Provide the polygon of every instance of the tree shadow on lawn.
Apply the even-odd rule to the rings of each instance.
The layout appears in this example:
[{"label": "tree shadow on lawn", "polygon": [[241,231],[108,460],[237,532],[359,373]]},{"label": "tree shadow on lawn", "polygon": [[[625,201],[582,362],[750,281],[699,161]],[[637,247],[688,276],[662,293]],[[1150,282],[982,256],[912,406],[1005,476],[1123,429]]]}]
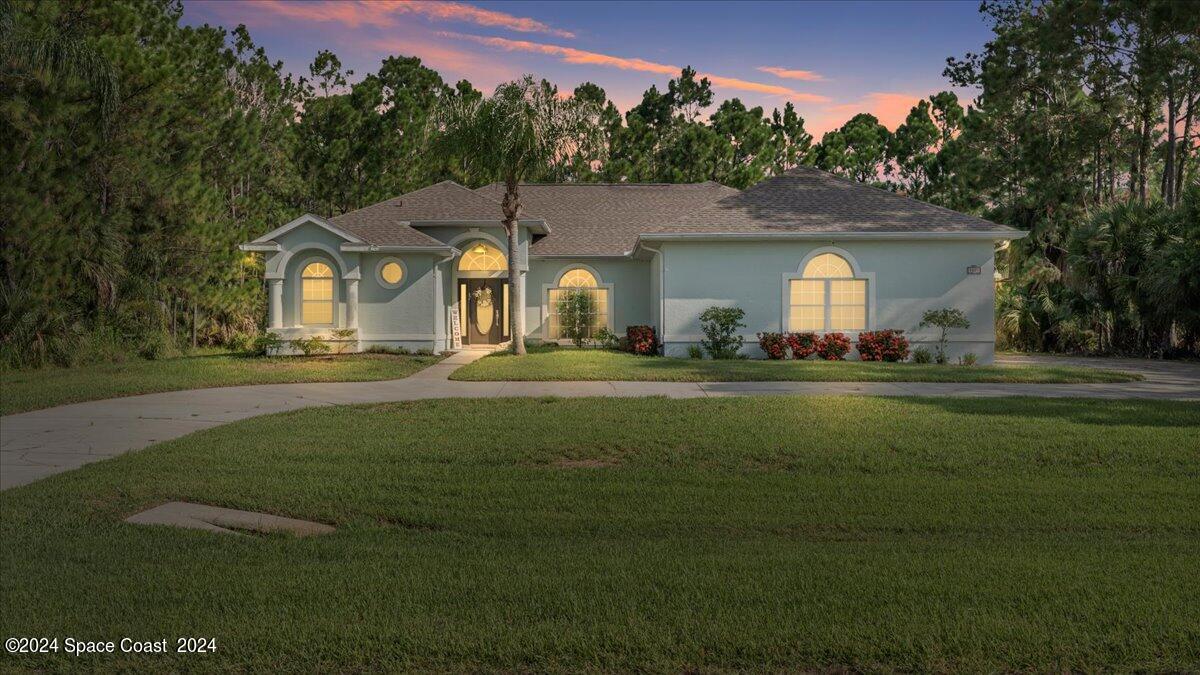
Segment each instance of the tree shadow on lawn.
[{"label": "tree shadow on lawn", "polygon": [[1200,403],[1183,401],[1164,401],[1144,399],[1098,399],[1014,397],[992,398],[915,397],[902,399],[915,405],[933,407],[952,414],[1010,416],[1061,420],[1086,425],[1180,428],[1195,427],[1200,435]]}]

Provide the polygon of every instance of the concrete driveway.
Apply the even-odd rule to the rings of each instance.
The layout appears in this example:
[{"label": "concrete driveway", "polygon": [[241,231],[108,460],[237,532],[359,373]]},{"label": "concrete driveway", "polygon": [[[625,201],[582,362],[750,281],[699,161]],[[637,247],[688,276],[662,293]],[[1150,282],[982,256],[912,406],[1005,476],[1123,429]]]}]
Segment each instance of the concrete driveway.
[{"label": "concrete driveway", "polygon": [[1142,373],[1145,381],[1115,384],[844,383],[808,382],[669,383],[661,382],[460,382],[446,379],[451,371],[488,353],[464,350],[406,379],[374,382],[260,385],[169,392],[73,404],[0,418],[0,490],[13,487],[206,428],[250,417],[316,406],[459,397],[608,396],[662,396],[678,398],[760,395],[855,395],[992,397],[1011,396],[1183,399],[1200,399],[1200,365],[1127,359],[1081,359],[1035,356],[1003,356],[998,363],[1054,363],[1129,370]]}]

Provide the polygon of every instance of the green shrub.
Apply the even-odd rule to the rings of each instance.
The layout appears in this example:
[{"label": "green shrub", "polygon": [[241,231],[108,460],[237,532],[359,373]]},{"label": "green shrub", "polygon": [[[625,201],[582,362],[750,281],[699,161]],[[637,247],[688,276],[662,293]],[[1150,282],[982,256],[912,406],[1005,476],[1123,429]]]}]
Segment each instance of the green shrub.
[{"label": "green shrub", "polygon": [[602,348],[613,350],[618,349],[620,345],[620,338],[606,327],[602,327],[595,335],[596,340]]},{"label": "green shrub", "polygon": [[164,331],[155,331],[142,336],[138,348],[138,355],[147,360],[158,360],[179,356],[179,349],[169,334]]},{"label": "green shrub", "polygon": [[918,364],[930,364],[933,360],[932,354],[929,349],[922,347],[917,347],[912,352],[912,362]]},{"label": "green shrub", "polygon": [[301,352],[305,356],[311,356],[329,353],[332,348],[324,339],[316,335],[305,338],[299,338],[288,341],[293,350]]},{"label": "green shrub", "polygon": [[283,340],[275,333],[268,331],[255,337],[252,341],[250,347],[250,354],[256,356],[269,356],[277,354],[281,349],[283,345]]},{"label": "green shrub", "polygon": [[397,347],[393,347],[385,345],[372,345],[365,350],[366,353],[375,354],[402,355],[408,355],[412,352],[406,348],[401,346]]},{"label": "green shrub", "polygon": [[690,359],[704,359],[704,353],[700,346],[696,345],[689,345],[687,350]]},{"label": "green shrub", "polygon": [[428,348],[422,348],[413,352],[417,355],[422,356],[433,356],[434,354],[433,350]]},{"label": "green shrub", "polygon": [[233,332],[225,341],[225,346],[232,351],[241,353],[251,351],[255,339],[248,334],[243,332]]},{"label": "green shrub", "polygon": [[703,347],[713,359],[733,359],[737,357],[744,341],[743,337],[737,334],[739,329],[747,326],[742,321],[745,316],[745,311],[735,307],[731,308],[713,306],[705,310],[700,316],[701,326],[706,338],[700,342]]},{"label": "green shrub", "polygon": [[595,300],[590,292],[579,289],[572,289],[562,294],[557,302],[557,310],[559,318],[561,335],[569,339],[578,347],[582,347],[584,342],[588,340],[596,308]]},{"label": "green shrub", "polygon": [[976,365],[977,361],[977,355],[973,353],[967,353],[959,358],[960,365],[967,366],[972,366]]}]

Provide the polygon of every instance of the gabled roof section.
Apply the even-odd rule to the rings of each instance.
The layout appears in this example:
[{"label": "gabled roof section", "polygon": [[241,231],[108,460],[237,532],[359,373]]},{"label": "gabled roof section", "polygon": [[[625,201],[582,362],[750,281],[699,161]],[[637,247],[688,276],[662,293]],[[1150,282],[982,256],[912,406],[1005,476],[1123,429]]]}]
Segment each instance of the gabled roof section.
[{"label": "gabled roof section", "polygon": [[[332,219],[333,224],[350,231],[369,243],[381,245],[441,245],[437,240],[413,228],[412,226],[462,223],[499,225],[502,219],[501,204],[452,181],[444,181],[382,202],[340,215]],[[521,223],[544,224],[538,218],[522,213]]]},{"label": "gabled roof section", "polygon": [[267,245],[275,244],[276,238],[306,223],[312,223],[327,230],[351,243],[360,243],[364,241],[353,233],[335,225],[328,220],[312,214],[305,214],[285,224],[242,246]]},{"label": "gabled roof section", "polygon": [[797,167],[775,177],[769,178],[738,194],[725,197],[674,221],[646,231],[646,239],[652,239],[654,233],[794,234],[931,234],[936,233],[991,234],[1024,236],[1020,230],[917,200],[882,189],[851,181],[811,167]]},{"label": "gabled roof section", "polygon": [[[673,221],[720,198],[737,194],[738,190],[711,181],[693,184],[586,183],[524,184],[520,186],[521,203],[532,211],[543,216],[554,230],[531,246],[531,254],[543,256],[619,256],[628,254],[636,245],[640,233]],[[493,200],[503,199],[504,184],[495,183],[479,188],[476,192]]]}]

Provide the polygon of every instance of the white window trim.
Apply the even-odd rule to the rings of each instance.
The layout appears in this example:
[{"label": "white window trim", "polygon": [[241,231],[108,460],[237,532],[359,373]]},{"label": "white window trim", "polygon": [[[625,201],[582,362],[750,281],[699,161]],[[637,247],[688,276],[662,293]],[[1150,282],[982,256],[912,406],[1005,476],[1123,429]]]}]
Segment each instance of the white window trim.
[{"label": "white window trim", "polygon": [[[341,305],[340,288],[342,279],[339,272],[339,268],[335,262],[323,255],[312,255],[301,260],[295,269],[294,283],[293,328],[306,327],[325,329],[336,329],[342,327],[341,316]],[[333,272],[333,299],[332,324],[302,324],[303,312],[303,270],[312,262],[319,262],[330,267]]]},{"label": "white window trim", "polygon": [[[863,271],[853,256],[846,250],[831,245],[812,250],[801,260],[795,272],[783,274],[781,286],[781,317],[780,324],[783,332],[800,332],[790,327],[790,281],[805,279],[828,281],[832,279],[816,277],[804,277],[803,270],[813,258],[826,253],[833,253],[845,259],[851,267],[854,276],[850,278],[840,278],[832,280],[841,280],[854,279],[867,281],[866,331],[875,330],[876,320],[876,292],[875,273]],[[848,331],[822,330],[812,332],[822,335],[832,332],[841,332],[853,338],[863,331]],[[829,294],[830,284],[825,283],[825,307],[829,307]],[[827,325],[831,316],[826,315]]]},{"label": "white window trim", "polygon": [[[409,278],[406,264],[401,258],[393,256],[387,256],[380,259],[377,264],[375,270],[375,277],[380,286],[387,289],[397,289],[404,285]],[[390,263],[395,263],[399,265],[402,271],[402,276],[399,282],[393,284],[386,281],[383,276],[383,268]]]},{"label": "white window trim", "polygon": [[[604,282],[599,272],[591,266],[583,263],[571,263],[561,268],[553,277],[554,283],[542,284],[541,327],[539,333],[545,341],[551,341],[547,336],[549,322],[549,293],[553,290],[579,290],[581,287],[562,287],[558,284],[566,273],[577,268],[585,269],[593,275],[597,282],[597,286],[591,288],[604,289],[607,293],[608,308],[606,326],[610,332],[614,332],[615,303],[614,284]],[[559,338],[554,341],[560,344],[570,344],[572,340],[565,338]]]}]

